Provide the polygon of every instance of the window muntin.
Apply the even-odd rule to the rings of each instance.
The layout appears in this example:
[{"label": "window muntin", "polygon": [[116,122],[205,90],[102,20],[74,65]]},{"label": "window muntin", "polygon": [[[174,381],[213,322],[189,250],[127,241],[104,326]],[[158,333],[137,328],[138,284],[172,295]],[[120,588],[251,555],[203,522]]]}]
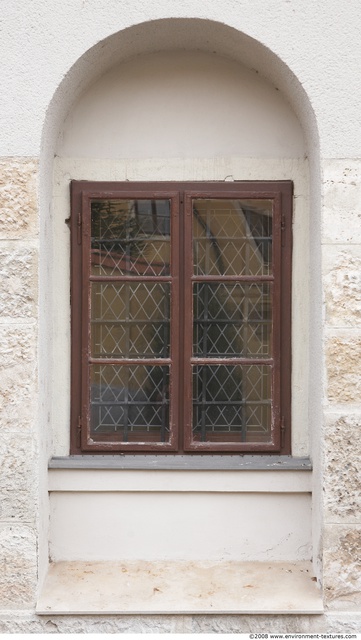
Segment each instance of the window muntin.
[{"label": "window muntin", "polygon": [[[73,312],[73,401],[72,406],[73,452],[157,451],[161,452],[289,452],[290,386],[290,327],[291,183],[184,184],[73,183],[72,243],[73,293],[81,298],[81,314]],[[80,218],[74,211],[80,206]]]}]

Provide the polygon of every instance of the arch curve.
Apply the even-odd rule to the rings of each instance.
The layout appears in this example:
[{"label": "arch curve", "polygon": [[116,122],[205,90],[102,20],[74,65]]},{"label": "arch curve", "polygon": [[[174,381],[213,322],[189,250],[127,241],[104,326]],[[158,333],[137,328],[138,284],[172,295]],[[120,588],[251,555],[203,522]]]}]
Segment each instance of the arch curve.
[{"label": "arch curve", "polygon": [[316,118],[309,99],[302,85],[288,65],[278,56],[262,43],[226,24],[204,19],[192,18],[166,18],[137,24],[115,33],[100,41],[88,50],[75,62],[59,85],[48,108],[43,128],[42,143],[42,155],[53,154],[56,142],[56,137],[62,122],[74,103],[86,89],[98,78],[113,67],[136,56],[165,51],[199,51],[216,54],[234,60],[257,72],[280,90],[290,104],[299,120],[303,129],[309,153],[318,152],[318,138]]}]

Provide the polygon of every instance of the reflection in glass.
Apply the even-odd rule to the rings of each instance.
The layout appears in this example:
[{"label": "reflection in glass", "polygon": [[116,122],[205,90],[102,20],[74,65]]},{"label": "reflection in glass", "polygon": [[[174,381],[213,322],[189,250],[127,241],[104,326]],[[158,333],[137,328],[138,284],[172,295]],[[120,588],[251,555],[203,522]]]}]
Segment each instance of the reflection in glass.
[{"label": "reflection in glass", "polygon": [[[91,205],[91,274],[103,279],[91,282],[90,303],[91,329],[91,358],[114,359],[112,364],[90,364],[90,412],[91,434],[94,440],[144,443],[169,442],[169,366],[154,363],[130,364],[123,360],[149,360],[169,358],[170,350],[170,282],[149,281],[149,276],[170,276],[170,201],[154,199],[95,199]],[[121,278],[110,282],[110,277]]]},{"label": "reflection in glass", "polygon": [[168,275],[170,271],[170,200],[103,200],[92,200],[91,209],[91,259],[93,275]]},{"label": "reflection in glass", "polygon": [[92,357],[152,358],[157,357],[169,357],[170,327],[170,287],[169,283],[127,281],[110,283],[96,282],[92,283],[91,304],[91,339]]},{"label": "reflection in glass", "polygon": [[[273,202],[267,199],[250,199],[246,200],[217,198],[209,199],[193,199],[193,273],[198,279],[193,285],[193,358],[219,359],[219,364],[193,364],[193,439],[197,442],[220,442],[271,443],[271,388],[272,364],[256,364],[261,359],[270,359],[272,355],[272,284],[261,280],[272,275],[272,224]],[[230,359],[250,359],[254,364],[231,364]]]},{"label": "reflection in glass", "polygon": [[124,442],[132,441],[161,442],[167,442],[169,438],[169,367],[152,365],[123,365],[119,366],[109,365],[95,365],[91,367],[90,376],[91,430],[92,437],[104,439],[106,435]]},{"label": "reflection in glass", "polygon": [[251,275],[256,276],[269,275],[272,271],[272,200],[249,200],[195,199],[193,203],[193,235],[194,275]]},{"label": "reflection in glass", "polygon": [[271,436],[271,367],[267,365],[221,365],[199,365],[193,367],[193,434],[194,440],[204,442],[210,441],[237,442],[270,442]]},{"label": "reflection in glass", "polygon": [[195,356],[246,357],[269,357],[271,353],[271,339],[272,313],[270,289],[270,285],[264,283],[250,284],[238,283],[202,282],[193,284],[194,330],[194,341],[193,352]]}]

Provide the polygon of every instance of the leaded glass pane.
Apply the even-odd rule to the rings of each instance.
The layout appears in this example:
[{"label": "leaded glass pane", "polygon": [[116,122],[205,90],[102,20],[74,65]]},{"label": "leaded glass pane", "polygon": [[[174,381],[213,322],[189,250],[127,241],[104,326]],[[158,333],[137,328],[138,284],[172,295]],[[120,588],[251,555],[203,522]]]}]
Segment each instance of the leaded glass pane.
[{"label": "leaded glass pane", "polygon": [[271,367],[267,365],[198,365],[193,367],[193,437],[195,441],[244,442],[270,442],[271,436]]},{"label": "leaded glass pane", "polygon": [[93,282],[91,289],[91,357],[109,357],[138,358],[169,357],[170,329],[170,284],[162,282],[136,282],[129,281],[108,283]]},{"label": "leaded glass pane", "polygon": [[133,200],[127,199],[121,200],[103,199],[91,201],[91,262],[93,275],[168,275],[170,271],[170,200]]},{"label": "leaded glass pane", "polygon": [[120,366],[108,365],[92,365],[90,371],[91,433],[93,437],[113,436],[123,442],[131,441],[136,442],[148,441],[157,442],[167,442],[169,438],[169,367],[152,365],[124,365]]},{"label": "leaded glass pane", "polygon": [[193,249],[194,271],[195,275],[242,275],[263,276],[272,274],[272,201],[268,200],[208,199],[194,199],[193,204]]},{"label": "leaded glass pane", "polygon": [[193,311],[194,315],[193,352],[195,356],[213,356],[269,357],[271,353],[271,338],[272,304],[269,284],[243,284],[235,283],[205,282],[193,284]]}]

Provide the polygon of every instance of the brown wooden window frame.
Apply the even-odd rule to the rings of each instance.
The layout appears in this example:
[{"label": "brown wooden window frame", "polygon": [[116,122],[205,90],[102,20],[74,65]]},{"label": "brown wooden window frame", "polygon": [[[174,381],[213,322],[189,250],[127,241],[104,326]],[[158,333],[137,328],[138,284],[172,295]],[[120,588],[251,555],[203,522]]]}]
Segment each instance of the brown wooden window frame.
[{"label": "brown wooden window frame", "polygon": [[[104,182],[72,181],[71,188],[71,379],[71,454],[114,454],[118,453],[201,454],[223,453],[228,454],[291,454],[291,278],[292,256],[292,207],[293,185],[291,181],[180,182]],[[162,361],[172,366],[170,422],[169,426],[170,434],[168,442],[145,442],[93,441],[90,432],[90,411],[88,366],[91,361],[90,352],[90,235],[91,203],[95,199],[167,199],[171,201],[172,249],[172,274],[162,279],[171,283],[172,289],[171,332],[172,337],[170,357]],[[272,409],[271,442],[200,442],[192,439],[192,397],[191,366],[203,361],[192,355],[192,296],[192,282],[208,280],[193,275],[192,244],[192,202],[195,198],[210,199],[267,199],[273,201],[272,244],[273,275],[260,278],[245,276],[219,277],[216,282],[268,282],[273,289],[272,346],[272,358],[257,359],[257,364],[272,364]],[[252,363],[241,357],[227,357],[221,362],[226,365],[240,364],[245,365]],[[207,362],[210,366],[219,359],[209,357]]]}]

